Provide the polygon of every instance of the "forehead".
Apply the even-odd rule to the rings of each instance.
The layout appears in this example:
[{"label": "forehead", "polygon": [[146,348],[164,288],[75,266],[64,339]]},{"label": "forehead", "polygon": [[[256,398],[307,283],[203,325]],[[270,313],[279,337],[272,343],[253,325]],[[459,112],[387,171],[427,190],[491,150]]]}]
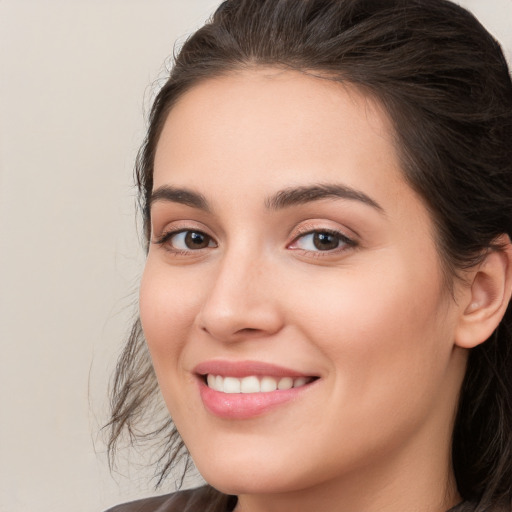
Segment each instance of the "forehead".
[{"label": "forehead", "polygon": [[195,185],[212,192],[221,188],[225,192],[236,188],[252,195],[265,188],[267,192],[283,187],[311,182],[339,182],[357,188],[363,186],[370,193],[396,182],[400,188],[404,185],[394,144],[394,132],[389,118],[379,103],[353,86],[299,72],[269,68],[247,70],[204,81],[192,88],[180,98],[168,115],[156,151],[154,171],[154,188],[171,183],[180,186]]}]

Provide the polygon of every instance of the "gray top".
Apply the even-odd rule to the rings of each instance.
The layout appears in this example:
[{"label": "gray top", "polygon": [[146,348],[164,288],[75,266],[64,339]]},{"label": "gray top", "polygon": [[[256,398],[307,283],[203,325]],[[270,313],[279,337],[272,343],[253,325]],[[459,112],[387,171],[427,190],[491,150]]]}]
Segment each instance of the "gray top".
[{"label": "gray top", "polygon": [[229,496],[221,493],[209,486],[205,486],[194,489],[191,489],[170,494],[138,500],[115,506],[105,512],[232,512],[236,506],[237,500],[235,496]]}]

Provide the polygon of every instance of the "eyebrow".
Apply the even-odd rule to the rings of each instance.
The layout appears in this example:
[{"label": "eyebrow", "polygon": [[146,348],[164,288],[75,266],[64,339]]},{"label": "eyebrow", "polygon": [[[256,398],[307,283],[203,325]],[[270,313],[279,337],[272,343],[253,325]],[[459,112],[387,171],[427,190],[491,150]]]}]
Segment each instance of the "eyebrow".
[{"label": "eyebrow", "polygon": [[[308,186],[289,187],[278,192],[265,200],[265,207],[271,210],[278,210],[325,199],[338,198],[358,201],[384,213],[384,209],[373,199],[364,193],[348,186],[337,184],[317,184]],[[168,185],[164,185],[152,192],[149,202],[150,208],[155,202],[164,201],[173,202],[200,209],[207,212],[211,211],[209,204],[204,195],[186,188],[180,188]]]},{"label": "eyebrow", "polygon": [[358,201],[372,207],[382,213],[384,213],[384,209],[373,199],[364,193],[348,186],[336,184],[318,184],[310,186],[305,186],[291,187],[278,192],[266,200],[265,205],[272,210],[276,210],[285,208],[296,205],[304,204],[324,199],[338,198]]},{"label": "eyebrow", "polygon": [[209,212],[210,208],[208,202],[205,197],[201,194],[185,188],[179,188],[171,186],[162,186],[152,192],[149,201],[150,208],[155,202],[164,201],[178,203]]}]

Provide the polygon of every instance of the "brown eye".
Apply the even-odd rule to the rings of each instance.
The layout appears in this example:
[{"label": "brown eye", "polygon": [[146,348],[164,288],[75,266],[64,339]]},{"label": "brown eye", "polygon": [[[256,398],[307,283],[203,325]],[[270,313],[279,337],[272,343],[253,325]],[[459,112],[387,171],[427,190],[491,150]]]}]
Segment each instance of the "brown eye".
[{"label": "brown eye", "polygon": [[317,230],[299,236],[292,244],[289,248],[294,249],[301,249],[310,252],[326,252],[347,249],[345,248],[356,246],[355,242],[339,232],[326,230],[325,231]]},{"label": "brown eye", "polygon": [[200,231],[188,230],[170,234],[164,237],[161,243],[170,246],[171,250],[182,251],[198,250],[210,247],[216,247],[214,240],[208,235]]},{"label": "brown eye", "polygon": [[315,248],[321,251],[332,250],[338,248],[340,241],[339,237],[334,234],[326,232],[317,232],[313,234],[313,239],[312,241]]},{"label": "brown eye", "polygon": [[200,249],[208,247],[211,240],[209,236],[201,232],[187,231],[185,235],[185,244],[188,249]]}]

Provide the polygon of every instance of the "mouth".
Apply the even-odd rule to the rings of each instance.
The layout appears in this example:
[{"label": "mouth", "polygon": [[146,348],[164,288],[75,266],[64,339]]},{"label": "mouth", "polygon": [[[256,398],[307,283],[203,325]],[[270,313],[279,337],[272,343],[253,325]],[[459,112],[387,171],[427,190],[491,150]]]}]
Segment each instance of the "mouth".
[{"label": "mouth", "polygon": [[281,377],[252,375],[241,378],[230,376],[215,375],[211,373],[203,376],[204,383],[211,389],[215,391],[227,394],[234,394],[243,393],[247,394],[258,393],[263,393],[286,390],[303,387],[317,379],[314,377],[301,377],[283,376]]},{"label": "mouth", "polygon": [[291,405],[309,394],[320,380],[320,377],[275,365],[261,362],[243,361],[236,362],[215,360],[199,364],[194,370],[197,378],[200,397],[207,411],[215,416],[229,420],[242,420],[260,417],[287,404]]}]

